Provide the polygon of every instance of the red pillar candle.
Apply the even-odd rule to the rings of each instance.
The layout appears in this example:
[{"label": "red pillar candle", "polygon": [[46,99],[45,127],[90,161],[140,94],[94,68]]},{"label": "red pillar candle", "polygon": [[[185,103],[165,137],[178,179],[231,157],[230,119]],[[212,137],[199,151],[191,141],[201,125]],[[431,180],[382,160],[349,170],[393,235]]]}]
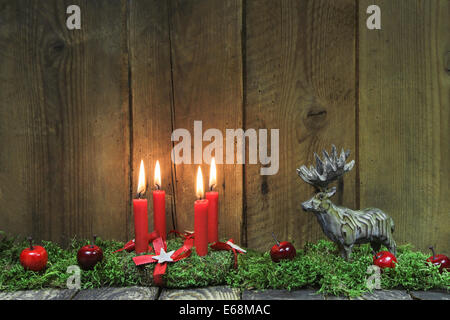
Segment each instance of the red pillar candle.
[{"label": "red pillar candle", "polygon": [[166,228],[165,205],[165,191],[161,190],[161,177],[159,161],[157,161],[155,168],[155,185],[157,190],[153,191],[153,208],[154,228],[159,234],[163,240],[166,240]]},{"label": "red pillar candle", "polygon": [[200,167],[199,166],[197,177],[197,196],[198,200],[195,201],[194,206],[194,244],[196,251],[199,256],[205,256],[208,251],[208,199],[202,199],[203,195],[203,179]]},{"label": "red pillar candle", "polygon": [[147,199],[141,199],[146,190],[145,175],[144,164],[141,159],[139,178],[138,187],[138,199],[133,199],[133,206],[135,229],[135,249],[136,253],[148,252],[148,209]]},{"label": "red pillar candle", "polygon": [[213,243],[218,241],[218,192],[212,190],[216,184],[217,179],[216,178],[216,171],[215,160],[216,159],[212,158],[210,172],[209,183],[210,191],[206,192],[205,196],[209,203],[208,208],[208,242]]}]

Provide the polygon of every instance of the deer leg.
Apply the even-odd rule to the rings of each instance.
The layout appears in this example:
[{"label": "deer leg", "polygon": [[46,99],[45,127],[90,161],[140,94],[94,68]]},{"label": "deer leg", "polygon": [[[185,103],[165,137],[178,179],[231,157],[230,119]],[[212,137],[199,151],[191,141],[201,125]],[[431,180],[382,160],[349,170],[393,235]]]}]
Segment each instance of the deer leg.
[{"label": "deer leg", "polygon": [[377,242],[371,242],[370,244],[372,248],[375,253],[379,252],[379,251],[381,247],[381,243]]},{"label": "deer leg", "polygon": [[346,260],[347,259],[346,256],[346,251],[343,244],[339,243],[336,243],[338,246],[339,251],[342,258]]},{"label": "deer leg", "polygon": [[350,261],[351,260],[351,256],[352,250],[353,245],[344,245],[343,247],[344,249],[345,257],[344,257],[346,261]]}]

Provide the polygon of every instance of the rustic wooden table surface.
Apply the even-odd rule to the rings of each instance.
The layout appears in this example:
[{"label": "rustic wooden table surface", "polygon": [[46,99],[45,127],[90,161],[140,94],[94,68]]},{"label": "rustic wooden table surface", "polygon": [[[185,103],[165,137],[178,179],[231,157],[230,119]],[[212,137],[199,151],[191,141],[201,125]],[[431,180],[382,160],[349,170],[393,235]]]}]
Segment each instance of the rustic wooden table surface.
[{"label": "rustic wooden table surface", "polygon": [[[307,289],[291,291],[284,290],[242,291],[238,289],[221,286],[211,287],[178,290],[176,289],[162,289],[155,287],[130,287],[116,288],[110,287],[88,290],[50,289],[10,292],[0,292],[0,300],[337,300],[348,300],[344,297],[316,295],[315,290]],[[450,293],[436,290],[430,291],[413,291],[409,292],[401,290],[377,290],[370,294],[365,294],[355,300],[450,300]]]}]

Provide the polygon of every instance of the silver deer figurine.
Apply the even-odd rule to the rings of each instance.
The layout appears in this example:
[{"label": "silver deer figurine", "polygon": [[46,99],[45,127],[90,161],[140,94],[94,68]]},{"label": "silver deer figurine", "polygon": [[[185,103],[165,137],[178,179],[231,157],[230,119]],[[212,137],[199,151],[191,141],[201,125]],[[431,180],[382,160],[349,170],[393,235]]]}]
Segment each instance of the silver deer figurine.
[{"label": "silver deer figurine", "polygon": [[392,234],[394,230],[394,223],[392,218],[379,209],[373,208],[368,208],[361,210],[353,210],[333,204],[330,199],[336,192],[336,187],[328,188],[328,184],[342,176],[353,168],[355,160],[345,163],[351,152],[342,150],[339,157],[333,144],[330,156],[325,149],[323,152],[323,161],[315,152],[316,167],[310,166],[309,170],[306,166],[302,166],[296,170],[298,174],[305,182],[314,186],[318,191],[311,199],[302,203],[303,210],[313,212],[316,216],[323,231],[328,238],[337,244],[343,258],[347,260],[351,258],[352,249],[355,244],[366,243],[370,242],[371,247],[375,252],[379,251],[382,244],[386,246],[390,252],[396,255],[396,244],[393,238]]}]

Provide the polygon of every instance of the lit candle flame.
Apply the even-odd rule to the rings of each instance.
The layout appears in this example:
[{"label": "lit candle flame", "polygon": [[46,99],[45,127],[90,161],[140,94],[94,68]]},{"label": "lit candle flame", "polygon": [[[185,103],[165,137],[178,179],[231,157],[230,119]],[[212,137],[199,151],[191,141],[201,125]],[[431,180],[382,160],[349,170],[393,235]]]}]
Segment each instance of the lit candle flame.
[{"label": "lit candle flame", "polygon": [[159,189],[161,188],[161,175],[159,161],[157,161],[156,164],[155,168],[154,183],[158,190]]},{"label": "lit candle flame", "polygon": [[202,199],[203,197],[204,190],[203,187],[203,178],[200,166],[198,168],[197,176],[196,193],[198,199]]},{"label": "lit candle flame", "polygon": [[143,195],[145,193],[146,189],[145,173],[144,164],[143,160],[141,160],[139,173],[138,186],[137,192],[139,196]]},{"label": "lit candle flame", "polygon": [[215,185],[217,184],[216,179],[216,171],[215,158],[213,156],[211,163],[210,170],[209,183],[209,187],[211,191]]}]

